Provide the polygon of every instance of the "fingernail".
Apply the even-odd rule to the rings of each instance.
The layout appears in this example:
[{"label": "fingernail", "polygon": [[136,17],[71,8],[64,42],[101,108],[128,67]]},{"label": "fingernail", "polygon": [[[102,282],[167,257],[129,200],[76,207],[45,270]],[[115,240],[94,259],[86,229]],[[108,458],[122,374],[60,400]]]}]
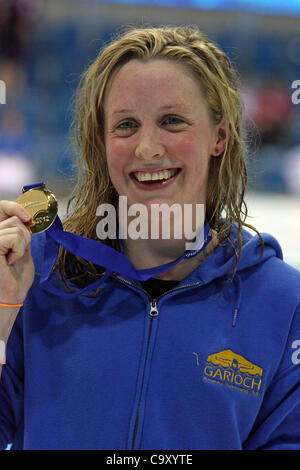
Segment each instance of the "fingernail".
[{"label": "fingernail", "polygon": [[26,220],[30,220],[31,218],[29,214],[24,211],[22,213],[22,217]]}]

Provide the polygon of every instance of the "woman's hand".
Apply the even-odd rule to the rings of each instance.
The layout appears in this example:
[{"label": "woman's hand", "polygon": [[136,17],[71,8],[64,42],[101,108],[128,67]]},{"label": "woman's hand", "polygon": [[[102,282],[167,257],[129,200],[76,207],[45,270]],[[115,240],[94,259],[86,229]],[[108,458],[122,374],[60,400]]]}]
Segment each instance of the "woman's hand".
[{"label": "woman's hand", "polygon": [[19,303],[23,303],[32,284],[34,279],[34,265],[30,248],[31,235],[25,224],[31,220],[30,216],[19,203],[8,201],[0,201],[0,303],[14,304]]}]

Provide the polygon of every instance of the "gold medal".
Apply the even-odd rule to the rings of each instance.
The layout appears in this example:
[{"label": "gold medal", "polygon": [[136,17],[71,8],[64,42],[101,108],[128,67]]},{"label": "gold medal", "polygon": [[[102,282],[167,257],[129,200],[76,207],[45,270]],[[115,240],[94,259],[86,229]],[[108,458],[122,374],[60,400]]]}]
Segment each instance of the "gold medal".
[{"label": "gold medal", "polygon": [[56,198],[51,192],[46,189],[44,184],[27,190],[23,190],[23,194],[15,201],[19,204],[30,214],[32,218],[31,222],[27,226],[28,230],[33,234],[37,234],[46,231],[54,222],[58,212],[58,206]]}]

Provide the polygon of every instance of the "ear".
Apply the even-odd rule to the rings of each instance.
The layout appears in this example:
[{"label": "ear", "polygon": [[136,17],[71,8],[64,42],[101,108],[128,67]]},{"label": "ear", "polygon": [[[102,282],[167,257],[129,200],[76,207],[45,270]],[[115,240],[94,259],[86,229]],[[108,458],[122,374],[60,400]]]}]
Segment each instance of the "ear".
[{"label": "ear", "polygon": [[230,135],[230,130],[228,125],[227,127],[227,121],[225,117],[225,115],[217,126],[215,126],[215,136],[214,143],[213,143],[211,155],[214,156],[221,156],[223,153],[225,149],[226,145],[229,141]]}]

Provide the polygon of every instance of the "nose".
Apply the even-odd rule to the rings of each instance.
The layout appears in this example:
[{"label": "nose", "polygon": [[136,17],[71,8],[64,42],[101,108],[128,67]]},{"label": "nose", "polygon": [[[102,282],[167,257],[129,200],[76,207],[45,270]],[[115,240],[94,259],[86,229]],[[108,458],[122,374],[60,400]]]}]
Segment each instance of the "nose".
[{"label": "nose", "polygon": [[135,149],[135,154],[137,158],[149,161],[155,158],[160,158],[164,156],[165,152],[165,147],[159,138],[158,133],[150,130],[141,131],[138,143]]}]

